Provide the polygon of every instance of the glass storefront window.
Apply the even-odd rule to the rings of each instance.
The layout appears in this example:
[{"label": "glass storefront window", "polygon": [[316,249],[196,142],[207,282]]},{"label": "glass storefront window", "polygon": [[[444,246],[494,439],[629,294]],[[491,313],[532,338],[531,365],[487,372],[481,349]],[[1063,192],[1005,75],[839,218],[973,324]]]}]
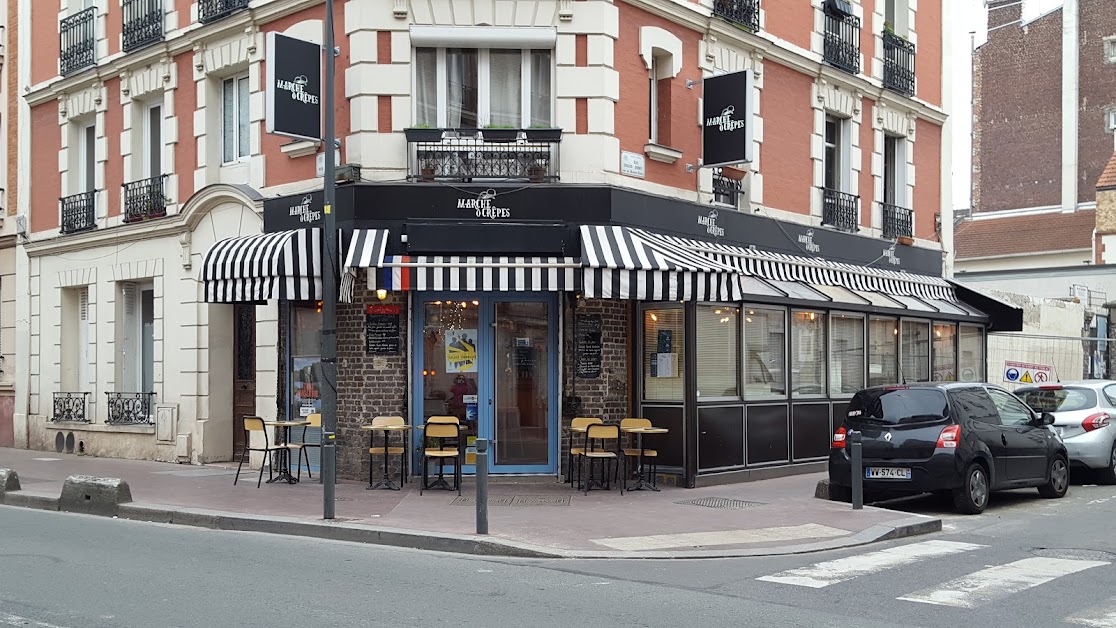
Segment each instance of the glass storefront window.
[{"label": "glass storefront window", "polygon": [[739,308],[732,306],[698,306],[697,311],[697,377],[698,397],[739,397],[738,379],[739,365]]},{"label": "glass storefront window", "polygon": [[932,377],[934,381],[956,381],[956,355],[957,326],[953,324],[935,323],[933,327],[932,354]]},{"label": "glass storefront window", "polygon": [[290,306],[290,345],[289,349],[290,395],[289,418],[298,419],[321,411],[321,334],[322,318],[320,305],[309,305],[299,304]]},{"label": "glass storefront window", "polygon": [[682,401],[684,390],[684,311],[681,307],[680,308],[645,310],[643,314],[643,342],[644,398],[649,400]]},{"label": "glass storefront window", "polygon": [[970,325],[961,325],[959,330],[958,343],[958,380],[966,382],[980,382],[985,380],[984,334],[982,327]]},{"label": "glass storefront window", "polygon": [[422,416],[424,421],[431,416],[456,416],[471,436],[477,435],[478,405],[478,367],[479,301],[438,300],[424,304],[423,352],[423,404]]},{"label": "glass storefront window", "polygon": [[745,311],[744,333],[745,339],[744,368],[744,396],[753,398],[760,397],[782,396],[786,394],[785,349],[786,345],[785,310],[749,307]]},{"label": "glass storefront window", "polygon": [[901,367],[900,380],[907,382],[921,382],[930,381],[930,322],[903,320],[901,324]]},{"label": "glass storefront window", "polygon": [[895,318],[873,318],[869,322],[869,339],[868,386],[875,386],[899,383],[897,368],[897,348],[898,324]]},{"label": "glass storefront window", "polygon": [[826,385],[826,317],[824,313],[811,311],[807,312],[795,311],[792,317],[792,334],[791,341],[792,363],[792,385],[794,395],[825,395],[827,390]]},{"label": "glass storefront window", "polygon": [[865,319],[862,315],[833,313],[830,317],[830,395],[835,396],[845,396],[854,394],[864,387],[865,341]]}]

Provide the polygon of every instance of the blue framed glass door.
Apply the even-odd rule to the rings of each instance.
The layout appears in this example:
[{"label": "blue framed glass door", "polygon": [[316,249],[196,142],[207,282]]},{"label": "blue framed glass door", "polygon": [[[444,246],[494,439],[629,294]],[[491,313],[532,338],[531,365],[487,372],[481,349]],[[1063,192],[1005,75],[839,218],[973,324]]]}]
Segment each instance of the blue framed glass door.
[{"label": "blue framed glass door", "polygon": [[[414,298],[414,425],[422,425],[428,417],[438,415],[456,416],[466,429],[466,457],[463,473],[475,473],[475,438],[482,437],[490,441],[490,471],[494,473],[554,473],[557,462],[557,301],[552,294],[492,293],[415,293]],[[423,442],[417,432],[415,443]]]}]

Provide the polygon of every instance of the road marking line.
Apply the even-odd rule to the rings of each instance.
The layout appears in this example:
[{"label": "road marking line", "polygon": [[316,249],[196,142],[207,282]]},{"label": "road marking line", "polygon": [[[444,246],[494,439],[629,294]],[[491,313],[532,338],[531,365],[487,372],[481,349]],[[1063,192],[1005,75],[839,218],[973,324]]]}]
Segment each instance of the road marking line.
[{"label": "road marking line", "polygon": [[946,582],[940,588],[924,590],[896,599],[937,605],[970,608],[1002,598],[1045,583],[1057,578],[1092,568],[1110,564],[1109,562],[1050,558],[1029,558],[1002,565],[995,566]]},{"label": "road marking line", "polygon": [[821,588],[862,576],[902,566],[932,557],[950,555],[983,548],[988,546],[967,543],[933,540],[889,548],[884,550],[817,563],[807,567],[788,570],[780,573],[757,578],[757,580],[815,588]]},{"label": "road marking line", "polygon": [[685,547],[728,545],[783,541],[816,538],[828,538],[849,535],[849,531],[818,524],[804,524],[804,525],[755,529],[687,533],[633,537],[618,537],[599,539],[592,539],[592,542],[622,551],[643,551]]},{"label": "road marking line", "polygon": [[22,627],[31,626],[35,626],[39,628],[64,628],[54,624],[46,623],[6,613],[0,612],[0,624],[12,626],[18,626]]},{"label": "road marking line", "polygon": [[1098,606],[1086,609],[1066,618],[1065,622],[1088,626],[1092,628],[1116,628],[1116,596],[1109,599],[1107,606]]}]

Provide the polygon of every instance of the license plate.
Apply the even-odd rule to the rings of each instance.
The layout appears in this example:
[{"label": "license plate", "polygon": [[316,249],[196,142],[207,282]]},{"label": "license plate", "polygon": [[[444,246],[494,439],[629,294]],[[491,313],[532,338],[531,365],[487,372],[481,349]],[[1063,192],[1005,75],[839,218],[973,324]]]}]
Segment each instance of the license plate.
[{"label": "license plate", "polygon": [[866,478],[871,479],[912,479],[911,468],[872,467],[868,467],[865,471]]}]

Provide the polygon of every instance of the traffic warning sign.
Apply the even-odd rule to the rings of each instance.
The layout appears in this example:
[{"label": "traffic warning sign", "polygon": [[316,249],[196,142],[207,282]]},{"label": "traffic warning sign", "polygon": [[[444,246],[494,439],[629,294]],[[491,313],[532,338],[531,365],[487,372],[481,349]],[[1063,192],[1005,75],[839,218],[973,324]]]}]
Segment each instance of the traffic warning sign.
[{"label": "traffic warning sign", "polygon": [[1004,361],[1003,380],[1010,383],[1023,384],[1044,383],[1054,379],[1054,366],[1013,361]]}]

